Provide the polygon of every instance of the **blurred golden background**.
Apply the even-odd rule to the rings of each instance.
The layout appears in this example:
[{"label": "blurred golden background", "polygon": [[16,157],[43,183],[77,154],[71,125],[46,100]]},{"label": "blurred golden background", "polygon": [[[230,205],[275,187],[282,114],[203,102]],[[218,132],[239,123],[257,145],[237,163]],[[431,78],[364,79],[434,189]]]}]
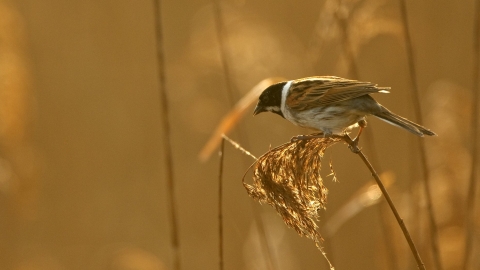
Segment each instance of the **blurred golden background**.
[{"label": "blurred golden background", "polygon": [[[463,269],[466,238],[471,239],[469,269],[480,269],[480,207],[473,208],[473,233],[466,237],[467,197],[475,139],[472,134],[472,116],[475,108],[474,81],[476,59],[474,25],[478,24],[474,1],[405,1],[411,44],[405,40],[400,1],[375,0],[265,1],[232,0],[214,1],[161,1],[161,24],[165,61],[164,70],[158,64],[154,1],[122,1],[0,0],[0,269],[28,270],[65,269],[174,269],[167,183],[161,90],[167,91],[171,142],[181,269],[218,269],[218,155],[213,154],[207,162],[199,161],[198,154],[221,120],[238,100],[263,79],[280,76],[289,79],[318,75],[333,75],[373,82],[392,87],[391,94],[374,96],[379,102],[400,115],[415,120],[408,48],[412,47],[424,125],[436,132],[438,137],[424,138],[427,164],[438,235],[439,253],[443,269]],[[324,180],[329,192],[327,210],[321,212],[320,233],[325,237],[324,248],[336,269],[416,269],[414,258],[383,198],[368,192],[372,177],[359,159],[340,143],[326,151]],[[226,144],[224,171],[224,269],[328,269],[328,265],[313,243],[287,228],[271,207],[253,202],[242,185],[241,179],[252,160]],[[425,198],[419,140],[411,134],[371,118],[365,132],[370,139],[360,143],[388,185],[388,189],[415,242],[428,269],[436,269],[432,250],[427,202]],[[256,156],[304,131],[275,115],[263,114],[254,118],[248,112],[229,135]],[[331,160],[338,182],[333,182],[327,165]],[[165,76],[165,89],[159,85],[161,71]]]}]

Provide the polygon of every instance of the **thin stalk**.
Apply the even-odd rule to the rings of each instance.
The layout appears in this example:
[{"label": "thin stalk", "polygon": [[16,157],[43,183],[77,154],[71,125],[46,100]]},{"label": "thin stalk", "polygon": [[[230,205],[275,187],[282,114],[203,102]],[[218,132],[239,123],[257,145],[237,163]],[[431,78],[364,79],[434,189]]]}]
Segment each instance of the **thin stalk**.
[{"label": "thin stalk", "polygon": [[474,24],[473,43],[473,84],[472,88],[473,102],[472,108],[473,112],[471,123],[472,129],[472,156],[467,200],[466,211],[466,230],[465,253],[463,265],[463,269],[467,270],[472,255],[475,232],[475,202],[477,187],[477,180],[478,136],[478,119],[480,111],[478,103],[480,89],[479,89],[480,55],[480,26],[479,22],[480,18],[480,1],[476,0],[475,3]]},{"label": "thin stalk", "polygon": [[178,227],[176,202],[173,163],[173,159],[171,143],[171,132],[169,119],[168,96],[166,88],[164,46],[163,40],[162,21],[160,0],[153,0],[154,8],[156,39],[157,41],[156,45],[157,53],[158,73],[159,89],[160,107],[162,118],[162,125],[164,132],[164,137],[163,142],[166,166],[167,191],[167,202],[169,206],[170,213],[171,239],[171,244],[173,251],[173,261],[174,266],[173,269],[177,270],[181,270],[180,259],[180,251]]},{"label": "thin stalk", "polygon": [[[340,27],[341,33],[344,52],[348,62],[348,72],[351,76],[352,79],[360,80],[360,77],[357,62],[350,38],[348,26],[348,20],[342,15],[340,11],[343,10],[341,0],[337,0],[338,6],[337,10],[335,13],[335,17]],[[392,236],[389,232],[388,226],[381,204],[378,208],[380,217],[382,221],[382,226],[381,226],[383,234],[384,244],[387,248],[386,249],[388,257],[389,269],[398,269],[397,258],[393,248]],[[374,136],[372,132],[368,132],[363,136],[365,137],[366,145],[371,155],[372,163],[376,165],[380,172],[382,171],[379,160],[377,151],[376,150]]]},{"label": "thin stalk", "polygon": [[[233,108],[235,105],[235,101],[236,97],[235,92],[235,88],[231,74],[231,70],[228,59],[226,39],[226,31],[224,27],[224,24],[219,0],[213,0],[213,7],[215,28],[219,47],[221,64],[224,71],[225,80],[228,97],[230,105]],[[264,252],[267,256],[267,265],[270,266],[274,265],[273,260],[264,228],[263,220],[258,218],[260,216],[259,213],[254,213],[254,218],[256,223],[260,238],[261,245],[265,252]],[[240,140],[248,145],[246,133],[242,129],[238,129],[238,133]],[[258,211],[254,206],[252,212]]]},{"label": "thin stalk", "polygon": [[[253,211],[256,227],[261,239],[260,243],[262,251],[266,258],[266,263],[267,269],[271,270],[278,269],[276,262],[273,258],[272,252],[271,251],[271,247],[267,238],[266,237],[266,233],[265,224],[263,221],[259,212],[254,205],[253,200],[252,203],[252,213]],[[235,148],[240,151],[247,156],[252,157],[255,161],[259,159],[253,155],[248,151],[243,148],[237,143],[224,134],[222,136],[223,141],[227,141]],[[263,236],[263,241],[262,239]]]},{"label": "thin stalk", "polygon": [[223,230],[223,177],[224,155],[224,149],[225,139],[222,138],[219,154],[219,171],[218,194],[218,211],[219,233],[219,269],[222,270],[224,269],[224,258],[223,249],[224,245]]},{"label": "thin stalk", "polygon": [[[419,138],[420,150],[420,158],[423,174],[424,188],[430,228],[430,241],[435,268],[439,270],[443,269],[441,261],[438,240],[438,230],[434,213],[430,182],[430,173],[428,168],[426,151],[424,141]],[[399,0],[403,27],[405,36],[405,41],[407,56],[407,60],[409,68],[410,79],[413,96],[412,100],[417,123],[422,124],[422,115],[420,103],[420,97],[418,88],[418,84],[414,59],[413,47],[410,33],[408,25],[407,7],[406,6],[405,0]]]},{"label": "thin stalk", "polygon": [[242,147],[236,142],[234,141],[224,134],[223,133],[222,138],[230,143],[233,147],[241,152],[247,156],[248,156],[254,159],[255,160],[259,159],[256,157],[248,151]]},{"label": "thin stalk", "polygon": [[329,261],[330,265],[335,265],[335,259],[333,251],[334,250],[333,247],[332,238],[334,237],[330,237],[324,240],[327,240],[323,242],[324,248],[326,254],[329,254],[330,259],[327,260],[327,264]]},{"label": "thin stalk", "polygon": [[412,239],[408,230],[405,225],[404,221],[400,216],[397,210],[386,189],[377,173],[370,162],[369,162],[367,158],[363,153],[357,146],[355,142],[347,135],[338,137],[342,138],[347,144],[349,144],[353,152],[357,154],[363,161],[370,171],[385,198],[397,221],[402,230],[403,233],[414,256],[417,263],[418,268],[422,270],[426,269],[424,264]]}]

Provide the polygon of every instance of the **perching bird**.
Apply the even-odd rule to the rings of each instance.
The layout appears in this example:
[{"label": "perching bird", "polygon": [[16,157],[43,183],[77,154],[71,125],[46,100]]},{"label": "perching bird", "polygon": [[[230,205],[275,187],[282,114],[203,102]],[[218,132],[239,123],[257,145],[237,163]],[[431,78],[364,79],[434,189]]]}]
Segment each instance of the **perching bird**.
[{"label": "perching bird", "polygon": [[259,97],[259,101],[254,111],[254,115],[269,111],[279,115],[296,125],[321,131],[325,135],[343,135],[348,128],[364,122],[367,115],[373,115],[391,124],[402,128],[418,136],[431,135],[437,135],[428,129],[407,119],[393,113],[374,100],[369,94],[374,93],[389,93],[390,87],[379,87],[375,84],[331,76],[316,76],[282,82],[272,85],[265,89]]}]

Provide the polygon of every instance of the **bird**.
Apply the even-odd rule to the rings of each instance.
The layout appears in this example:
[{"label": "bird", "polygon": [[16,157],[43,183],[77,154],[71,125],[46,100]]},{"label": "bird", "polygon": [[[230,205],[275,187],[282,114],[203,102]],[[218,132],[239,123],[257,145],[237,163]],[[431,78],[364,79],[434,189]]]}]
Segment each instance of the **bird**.
[{"label": "bird", "polygon": [[253,116],[263,112],[271,112],[281,116],[295,125],[319,131],[325,136],[338,135],[344,135],[352,128],[360,126],[358,138],[366,124],[366,117],[372,115],[388,123],[403,129],[421,137],[425,135],[432,136],[437,135],[429,129],[392,112],[376,101],[370,94],[379,93],[389,93],[390,87],[379,87],[375,84],[333,76],[315,76],[280,82],[267,87],[261,94],[254,110]]}]

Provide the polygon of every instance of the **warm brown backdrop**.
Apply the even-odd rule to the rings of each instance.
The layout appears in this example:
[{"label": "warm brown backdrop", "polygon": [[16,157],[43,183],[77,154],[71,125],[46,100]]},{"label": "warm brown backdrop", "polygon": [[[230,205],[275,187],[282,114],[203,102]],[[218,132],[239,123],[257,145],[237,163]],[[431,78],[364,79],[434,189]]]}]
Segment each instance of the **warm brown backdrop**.
[{"label": "warm brown backdrop", "polygon": [[[165,166],[160,107],[153,1],[126,1],[1,0],[0,5],[0,140],[0,269],[173,269],[166,195]],[[221,118],[230,109],[213,16],[212,1],[162,1],[162,9],[166,66],[166,84],[169,98],[173,156],[178,210],[182,269],[218,269],[217,179],[218,158],[215,154],[207,163],[198,162],[197,154]],[[462,263],[466,188],[470,167],[471,136],[470,132],[473,50],[473,1],[407,1],[407,5],[425,125],[437,132],[439,137],[426,138],[444,269],[458,269]],[[234,95],[237,100],[263,78],[275,76],[294,78],[315,75],[350,76],[338,28],[326,8],[337,1],[277,1],[221,0],[231,77],[236,90]],[[225,226],[225,269],[266,269],[254,223],[253,208],[261,212],[279,269],[327,269],[325,262],[310,240],[299,238],[294,231],[286,228],[270,207],[253,204],[241,184],[241,177],[251,161],[227,145],[225,156],[224,222]],[[398,1],[344,1],[359,78],[392,87],[391,94],[377,96],[379,101],[392,110],[413,120],[407,58],[400,20]],[[415,269],[413,259],[389,212],[381,213],[377,204],[348,220],[324,246],[337,269],[393,269]],[[374,133],[376,153],[366,146],[367,154],[376,156],[380,170],[393,172],[396,182],[390,189],[429,269],[433,269],[430,253],[427,221],[422,194],[417,140],[410,134],[372,118],[367,132]],[[324,177],[329,193],[328,210],[321,213],[320,227],[359,189],[369,181],[370,176],[359,160],[341,144],[328,151],[327,160],[332,160],[339,182],[335,183]],[[231,136],[257,155],[302,131],[274,115],[261,115],[254,118],[248,114],[238,127],[247,135],[241,139],[235,131]],[[392,263],[387,250],[395,247],[396,263]],[[390,246],[385,245],[385,227],[387,223]],[[478,246],[478,232],[474,241]]]}]

